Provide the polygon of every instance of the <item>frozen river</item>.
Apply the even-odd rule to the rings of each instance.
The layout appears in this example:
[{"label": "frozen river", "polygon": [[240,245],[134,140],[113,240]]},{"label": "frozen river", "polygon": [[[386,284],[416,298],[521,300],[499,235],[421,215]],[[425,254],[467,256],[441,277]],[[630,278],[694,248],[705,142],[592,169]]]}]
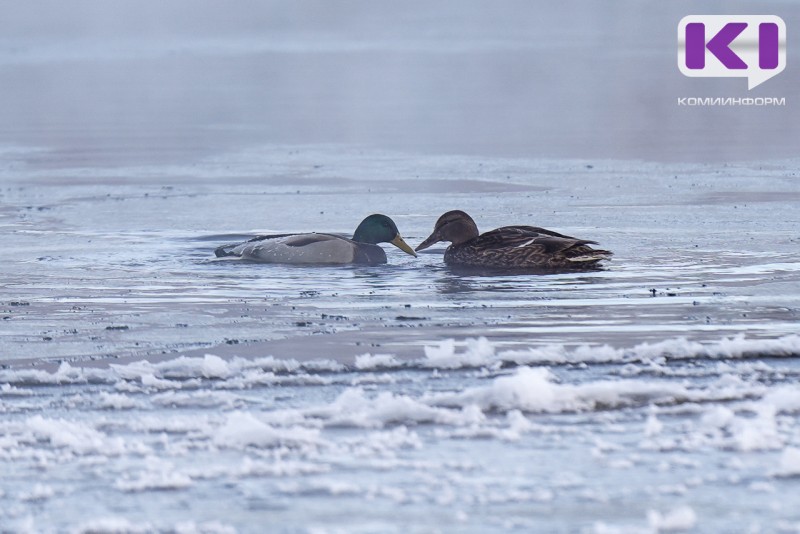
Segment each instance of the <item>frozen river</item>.
[{"label": "frozen river", "polygon": [[[796,501],[800,471],[799,314],[798,193],[792,164],[715,166],[425,156],[357,151],[339,147],[265,148],[208,162],[200,169],[160,168],[166,175],[131,183],[124,173],[148,176],[159,169],[117,169],[113,189],[76,177],[66,182],[44,169],[23,183],[10,180],[2,191],[4,242],[0,449],[0,521],[13,529],[40,531],[304,531],[309,529],[377,532],[438,530],[647,531],[675,527],[718,533],[745,524],[754,531],[795,530],[800,523]],[[445,269],[439,251],[415,259],[389,247],[389,265],[372,268],[302,268],[217,261],[214,247],[256,233],[315,229],[349,232],[365,213],[389,213],[412,246],[426,237],[439,213],[452,207],[472,212],[482,230],[510,223],[533,223],[597,241],[616,254],[604,272],[539,276],[468,276]],[[233,168],[238,179],[218,179]]]}]

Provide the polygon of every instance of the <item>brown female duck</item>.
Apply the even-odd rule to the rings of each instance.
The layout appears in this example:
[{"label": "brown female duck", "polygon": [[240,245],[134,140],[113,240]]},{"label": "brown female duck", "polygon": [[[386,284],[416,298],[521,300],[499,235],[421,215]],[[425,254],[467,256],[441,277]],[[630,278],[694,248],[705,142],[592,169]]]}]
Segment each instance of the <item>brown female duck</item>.
[{"label": "brown female duck", "polygon": [[415,248],[417,252],[441,241],[448,241],[452,243],[445,251],[444,260],[448,265],[457,266],[493,268],[515,270],[580,271],[597,269],[600,261],[609,259],[612,253],[605,250],[594,249],[588,245],[598,243],[564,235],[542,228],[527,226],[506,226],[481,234],[472,218],[463,211],[454,210],[444,214],[437,220],[433,233]]}]

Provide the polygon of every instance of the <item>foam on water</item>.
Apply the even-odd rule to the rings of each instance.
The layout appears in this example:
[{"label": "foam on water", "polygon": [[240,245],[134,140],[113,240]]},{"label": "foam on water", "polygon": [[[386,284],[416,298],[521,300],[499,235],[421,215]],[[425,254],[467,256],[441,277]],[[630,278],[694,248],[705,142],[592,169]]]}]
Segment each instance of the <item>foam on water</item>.
[{"label": "foam on water", "polygon": [[[366,499],[376,519],[398,505],[408,513],[404,529],[457,521],[468,531],[504,527],[525,530],[531,519],[556,527],[545,518],[577,506],[583,511],[575,526],[587,532],[715,530],[728,523],[714,511],[718,487],[724,483],[732,507],[762,526],[799,522],[796,507],[783,505],[776,495],[797,491],[800,476],[800,393],[796,390],[798,338],[792,335],[766,341],[738,336],[700,344],[678,339],[629,347],[550,347],[508,351],[486,339],[448,340],[425,347],[417,359],[364,353],[348,363],[271,358],[222,358],[213,354],[94,367],[64,363],[52,370],[6,369],[0,371],[3,419],[0,423],[0,458],[5,476],[0,484],[0,519],[15,530],[140,531],[246,532],[270,509],[270,523],[289,529],[319,525],[346,528],[349,520],[334,510],[351,510]],[[164,493],[181,506],[164,507]],[[219,510],[237,511],[220,523]],[[627,478],[628,472],[650,473],[643,478]],[[136,501],[120,501],[120,496],[136,494]]]}]

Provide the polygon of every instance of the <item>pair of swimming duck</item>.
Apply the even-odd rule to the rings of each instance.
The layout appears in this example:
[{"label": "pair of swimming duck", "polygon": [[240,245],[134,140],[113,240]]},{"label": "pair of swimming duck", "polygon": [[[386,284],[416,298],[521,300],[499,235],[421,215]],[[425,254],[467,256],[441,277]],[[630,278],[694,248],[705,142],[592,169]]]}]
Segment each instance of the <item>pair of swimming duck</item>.
[{"label": "pair of swimming duck", "polygon": [[[597,269],[599,262],[610,258],[611,252],[592,248],[593,241],[574,238],[541,228],[528,226],[506,226],[481,234],[472,218],[466,212],[455,210],[443,214],[436,222],[433,233],[415,248],[418,252],[438,242],[451,242],[444,254],[445,264],[456,266],[508,269],[583,270]],[[243,243],[219,247],[215,251],[216,257],[234,257],[266,263],[311,264],[385,264],[388,258],[378,243],[391,243],[408,254],[416,256],[416,252],[403,240],[394,222],[385,215],[375,214],[367,217],[360,223],[351,239],[337,235],[325,233],[288,234],[259,236]]]}]

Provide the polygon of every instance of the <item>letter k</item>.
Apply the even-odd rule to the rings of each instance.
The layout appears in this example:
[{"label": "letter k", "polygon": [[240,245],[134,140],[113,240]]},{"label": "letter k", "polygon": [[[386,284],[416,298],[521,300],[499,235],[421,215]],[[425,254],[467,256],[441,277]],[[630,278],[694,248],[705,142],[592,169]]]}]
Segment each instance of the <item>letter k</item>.
[{"label": "letter k", "polygon": [[705,67],[705,51],[706,47],[727,69],[748,69],[747,64],[728,47],[745,29],[748,23],[732,22],[727,24],[713,37],[706,44],[704,35],[705,25],[701,23],[691,23],[686,26],[686,59],[687,67],[691,69],[701,69]]}]

